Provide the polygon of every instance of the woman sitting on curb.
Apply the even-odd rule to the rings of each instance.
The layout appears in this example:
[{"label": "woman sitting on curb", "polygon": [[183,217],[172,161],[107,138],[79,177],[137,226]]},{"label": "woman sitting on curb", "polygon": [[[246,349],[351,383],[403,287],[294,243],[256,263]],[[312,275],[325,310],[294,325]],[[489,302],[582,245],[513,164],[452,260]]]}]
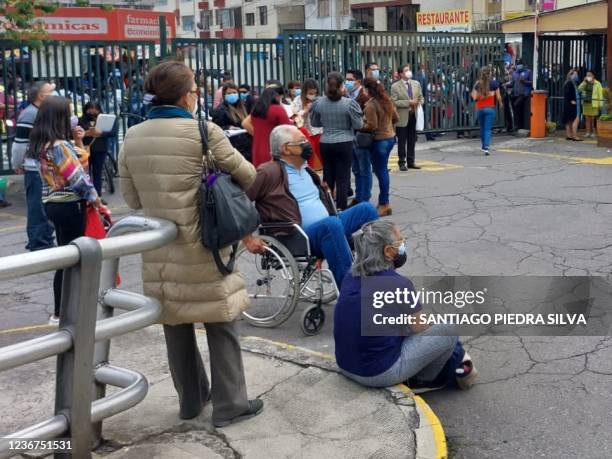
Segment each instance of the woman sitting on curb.
[{"label": "woman sitting on curb", "polygon": [[[451,327],[443,325],[430,326],[417,324],[401,326],[409,328],[403,336],[365,336],[389,332],[380,326],[369,333],[366,326],[362,331],[362,319],[368,315],[366,310],[362,311],[362,297],[366,298],[371,288],[385,292],[395,292],[398,288],[414,292],[414,286],[410,280],[395,271],[405,263],[407,258],[405,241],[397,227],[390,221],[377,220],[363,226],[353,237],[355,248],[355,260],[351,271],[345,276],[335,310],[334,323],[335,354],[338,366],[345,376],[363,385],[373,387],[386,387],[406,382],[416,393],[446,387],[456,387],[467,389],[473,385],[478,373]],[[423,315],[421,305],[417,303],[414,307],[402,304],[403,312],[417,316]],[[364,307],[372,308],[372,298],[367,297]]]}]

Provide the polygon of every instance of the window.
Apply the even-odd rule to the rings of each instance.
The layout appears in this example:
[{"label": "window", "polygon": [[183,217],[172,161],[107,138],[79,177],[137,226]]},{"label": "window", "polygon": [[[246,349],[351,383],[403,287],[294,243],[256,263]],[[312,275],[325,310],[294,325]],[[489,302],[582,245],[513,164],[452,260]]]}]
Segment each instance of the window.
[{"label": "window", "polygon": [[318,0],[317,11],[318,18],[319,17],[328,17],[331,15],[330,6],[330,0]]},{"label": "window", "polygon": [[201,29],[205,31],[209,31],[211,27],[212,23],[212,12],[210,11],[200,11],[200,17]]},{"label": "window", "polygon": [[260,25],[267,25],[268,23],[267,10],[267,6],[262,6],[258,7],[260,21]]},{"label": "window", "polygon": [[220,9],[215,10],[216,18],[216,25],[225,28],[238,28],[242,26],[242,16],[241,9],[239,6],[238,8]]},{"label": "window", "polygon": [[359,29],[370,30],[374,30],[374,15],[373,8],[359,8],[352,10],[352,15],[356,23],[356,27]]},{"label": "window", "polygon": [[158,6],[166,6],[168,4],[168,0],[155,0],[155,5]]},{"label": "window", "polygon": [[337,0],[337,11],[339,12],[340,16],[349,16],[350,14],[350,0]]},{"label": "window", "polygon": [[246,13],[246,24],[247,26],[251,26],[255,25],[255,14],[253,13]]},{"label": "window", "polygon": [[193,2],[193,0],[181,0],[182,3],[189,3]]},{"label": "window", "polygon": [[391,6],[386,8],[387,16],[387,31],[416,31],[416,13],[419,12],[419,5],[407,5],[403,6]]},{"label": "window", "polygon": [[190,16],[182,16],[181,20],[182,24],[183,31],[188,32],[194,31],[194,16],[192,15]]}]

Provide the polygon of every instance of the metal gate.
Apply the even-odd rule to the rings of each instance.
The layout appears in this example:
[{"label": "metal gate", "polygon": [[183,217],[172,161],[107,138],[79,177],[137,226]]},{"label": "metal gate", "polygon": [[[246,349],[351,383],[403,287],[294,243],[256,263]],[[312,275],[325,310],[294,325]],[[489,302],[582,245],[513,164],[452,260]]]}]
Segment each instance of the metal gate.
[{"label": "metal gate", "polygon": [[271,39],[191,39],[177,38],[172,40],[172,55],[183,60],[195,73],[201,92],[202,108],[206,116],[211,115],[214,93],[222,84],[223,73],[229,72],[237,84],[249,84],[253,93],[260,93],[268,80],[278,80],[287,83],[283,75],[283,40]]},{"label": "metal gate", "polygon": [[593,70],[598,80],[603,81],[607,80],[605,73],[606,35],[591,35],[589,36],[543,36],[539,37],[538,76],[538,89],[548,90],[548,99],[547,108],[549,120],[557,122],[558,127],[562,127],[563,99],[563,87],[570,69],[577,67],[581,81],[588,70]]},{"label": "metal gate", "polygon": [[33,81],[45,80],[56,84],[56,94],[69,98],[72,103],[75,114],[82,115],[83,107],[89,100],[101,103],[104,112],[119,115],[123,114],[120,129],[123,133],[130,123],[129,114],[137,114],[141,112],[144,92],[143,87],[144,79],[149,67],[155,63],[161,51],[153,42],[47,42],[37,48],[31,48],[18,42],[0,40],[0,174],[9,173],[12,168],[10,152],[15,123],[21,111],[27,104],[27,90]]},{"label": "metal gate", "polygon": [[[288,31],[284,37],[284,47],[286,54],[284,73],[287,78],[302,81],[307,78],[315,78],[322,88],[326,74],[331,71],[337,71],[343,74],[352,69],[363,70],[368,63],[376,61],[381,71],[381,80],[387,88],[398,78],[398,68],[404,64],[411,64],[415,78],[421,83],[425,98],[426,132],[449,131],[462,131],[476,128],[476,119],[470,93],[477,78],[478,71],[482,66],[491,65],[498,80],[502,81],[504,77],[503,57],[504,39],[502,34],[420,33],[306,31]],[[497,119],[499,128],[504,118],[501,111]]]}]

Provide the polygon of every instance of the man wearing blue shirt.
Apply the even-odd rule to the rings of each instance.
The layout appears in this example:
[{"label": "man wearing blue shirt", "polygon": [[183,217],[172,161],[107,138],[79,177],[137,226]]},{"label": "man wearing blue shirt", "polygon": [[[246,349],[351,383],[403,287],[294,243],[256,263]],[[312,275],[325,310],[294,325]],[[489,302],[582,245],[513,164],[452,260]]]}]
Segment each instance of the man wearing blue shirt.
[{"label": "man wearing blue shirt", "polygon": [[339,288],[353,261],[348,241],[352,234],[364,224],[378,218],[377,210],[370,203],[361,203],[337,214],[329,194],[324,190],[317,174],[307,166],[307,161],[312,152],[311,146],[305,137],[295,126],[283,125],[275,128],[271,133],[270,142],[273,160],[260,165],[257,170],[257,178],[247,193],[250,199],[254,201],[264,223],[290,222],[300,225],[309,237],[311,250],[316,255],[326,259]]}]

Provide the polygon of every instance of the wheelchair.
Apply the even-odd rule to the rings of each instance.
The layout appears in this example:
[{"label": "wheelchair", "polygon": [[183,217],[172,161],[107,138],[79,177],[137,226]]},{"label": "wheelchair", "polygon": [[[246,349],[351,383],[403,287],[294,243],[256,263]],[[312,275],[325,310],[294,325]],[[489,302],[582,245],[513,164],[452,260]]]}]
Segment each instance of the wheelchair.
[{"label": "wheelchair", "polygon": [[322,266],[322,261],[311,252],[309,238],[299,225],[292,223],[264,223],[259,228],[259,236],[268,244],[264,254],[252,254],[243,247],[239,249],[236,258],[236,263],[245,280],[247,292],[251,300],[251,306],[242,313],[246,321],[255,326],[272,328],[280,325],[291,317],[299,301],[311,303],[302,314],[300,323],[303,333],[307,335],[316,335],[325,324],[325,313],[322,306],[336,300],[339,292],[333,276],[330,270]]}]

